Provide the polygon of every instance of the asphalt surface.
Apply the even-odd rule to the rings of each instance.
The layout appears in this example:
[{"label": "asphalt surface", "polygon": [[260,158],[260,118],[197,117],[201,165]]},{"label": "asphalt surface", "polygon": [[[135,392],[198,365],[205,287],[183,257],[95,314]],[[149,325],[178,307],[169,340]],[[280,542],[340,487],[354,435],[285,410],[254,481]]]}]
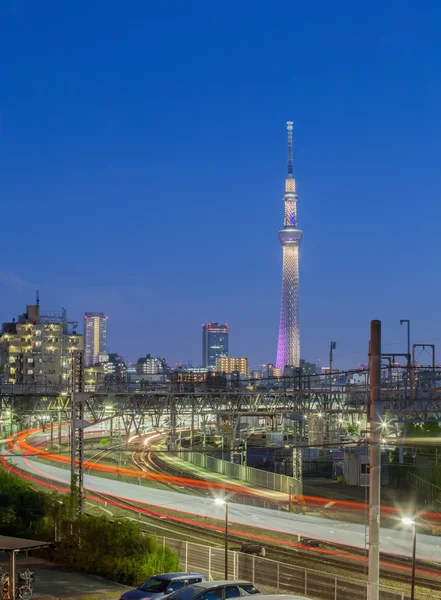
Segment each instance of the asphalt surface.
[{"label": "asphalt surface", "polygon": [[[330,520],[324,518],[278,512],[274,510],[240,505],[231,503],[229,507],[229,520],[231,524],[263,528],[262,535],[278,532],[323,540],[331,542],[365,549],[365,526]],[[90,475],[85,475],[85,487],[89,490],[103,493],[130,500],[185,513],[209,518],[224,519],[224,507],[216,504],[211,496],[206,498],[165,490],[150,488]],[[405,531],[397,526],[397,530],[381,528],[381,552],[410,557],[412,545],[411,531]],[[40,476],[45,475],[49,480],[62,481],[68,483],[69,473],[61,468],[47,464],[35,463],[29,456],[26,460],[23,456],[8,456],[8,460],[12,462],[22,470],[30,472],[36,471]],[[441,537],[424,534],[417,534],[417,557],[423,560],[441,562]]]},{"label": "asphalt surface", "polygon": [[[84,574],[58,566],[46,561],[30,557],[28,560],[24,559],[17,559],[17,569],[22,569],[29,568],[35,571],[35,581],[33,585],[34,593],[33,598],[43,600],[54,600],[58,598],[79,598],[86,595],[96,594],[99,598],[99,594],[105,594],[111,598],[119,599],[121,594],[132,588],[110,581],[108,581],[96,576]],[[6,572],[8,568],[7,563],[2,561],[0,564]],[[3,558],[1,552],[0,557]]]}]

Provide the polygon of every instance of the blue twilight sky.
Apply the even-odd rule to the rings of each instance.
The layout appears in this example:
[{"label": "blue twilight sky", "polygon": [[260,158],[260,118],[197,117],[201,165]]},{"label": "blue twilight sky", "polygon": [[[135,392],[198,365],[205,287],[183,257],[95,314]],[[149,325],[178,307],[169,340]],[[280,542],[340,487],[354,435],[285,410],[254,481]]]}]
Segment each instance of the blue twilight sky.
[{"label": "blue twilight sky", "polygon": [[133,360],[148,352],[168,358],[169,362],[201,360],[201,324],[211,320],[230,324],[230,355],[248,357],[253,365],[275,360],[281,280],[281,250],[277,235],[283,216],[282,196],[286,169],[286,120],[294,120],[294,167],[299,195],[299,225],[305,230],[301,251],[301,356],[327,364],[329,342],[336,339],[335,367],[350,367],[366,361],[370,319],[383,319],[384,350],[405,351],[406,334],[398,319],[411,318],[413,342],[440,340],[441,98],[441,5],[440,1],[376,0],[369,2],[317,0],[131,1],[0,0],[0,183],[1,213],[0,320],[9,320],[33,301],[38,287],[44,309],[66,308],[70,317],[81,319],[85,310],[108,313],[108,349]]}]

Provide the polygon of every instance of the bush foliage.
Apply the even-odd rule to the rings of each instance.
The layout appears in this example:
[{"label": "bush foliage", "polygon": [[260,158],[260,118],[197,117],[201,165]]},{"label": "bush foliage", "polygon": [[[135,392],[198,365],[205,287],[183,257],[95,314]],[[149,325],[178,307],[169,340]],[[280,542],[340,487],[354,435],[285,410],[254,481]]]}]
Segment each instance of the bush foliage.
[{"label": "bush foliage", "polygon": [[31,537],[40,533],[45,526],[44,522],[49,510],[49,498],[46,494],[32,489],[28,483],[4,470],[0,470],[0,534],[21,537]]},{"label": "bush foliage", "polygon": [[139,584],[153,574],[179,570],[179,560],[176,554],[168,548],[158,548],[155,536],[143,536],[137,523],[124,520],[109,521],[106,517],[94,517],[82,516],[73,526],[71,535],[64,537],[58,545],[58,550],[55,554],[55,560],[79,570],[111,578],[125,584]]},{"label": "bush foliage", "polygon": [[162,572],[179,571],[179,557],[168,548],[158,547],[156,537],[143,535],[137,523],[123,519],[112,521],[105,517],[83,516],[76,520],[72,519],[72,504],[69,496],[57,494],[50,495],[33,489],[27,482],[8,472],[0,469],[0,534],[13,536],[53,540],[54,536],[58,537],[57,550],[50,554],[53,561],[64,566],[105,577],[129,585],[137,585],[152,575]]}]

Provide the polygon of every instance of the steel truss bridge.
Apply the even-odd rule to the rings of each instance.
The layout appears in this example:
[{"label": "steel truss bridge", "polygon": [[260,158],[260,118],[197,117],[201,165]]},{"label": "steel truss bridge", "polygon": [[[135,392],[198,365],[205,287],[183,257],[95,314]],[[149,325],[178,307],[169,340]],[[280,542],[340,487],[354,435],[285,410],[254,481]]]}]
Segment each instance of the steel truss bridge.
[{"label": "steel truss bridge", "polygon": [[[241,419],[263,417],[277,426],[283,419],[292,429],[293,453],[293,476],[301,486],[302,464],[300,445],[307,439],[311,446],[316,438],[319,444],[338,440],[344,423],[359,423],[367,418],[369,398],[368,386],[346,386],[340,389],[324,388],[292,389],[256,391],[224,389],[200,392],[176,392],[169,389],[130,393],[124,392],[84,393],[82,382],[82,355],[74,353],[72,387],[70,394],[54,387],[11,385],[0,386],[0,420],[3,424],[13,419],[23,426],[58,422],[58,440],[61,444],[61,422],[70,422],[72,484],[76,490],[78,513],[82,512],[84,505],[84,431],[90,424],[110,421],[116,432],[124,429],[127,435],[140,434],[147,427],[157,428],[166,425],[169,430],[172,445],[183,423],[192,437],[196,426],[204,430],[209,417],[215,417],[219,425],[227,422],[231,433],[231,445],[232,451],[240,438]],[[412,422],[441,422],[441,388],[433,387],[405,389],[393,389],[389,386],[383,389],[381,398],[383,421],[389,424]]]},{"label": "steel truss bridge", "polygon": [[[158,427],[162,419],[168,418],[172,429],[180,418],[198,417],[203,419],[213,415],[234,421],[242,417],[284,417],[296,420],[306,417],[317,416],[325,418],[332,416],[345,420],[366,416],[368,405],[368,393],[366,389],[348,388],[343,390],[319,389],[248,391],[234,391],[226,390],[182,393],[165,390],[128,393],[124,392],[86,393],[80,392],[65,394],[52,387],[16,385],[0,386],[0,418],[12,412],[18,417],[25,419],[33,416],[37,419],[55,420],[59,418],[70,419],[72,412],[72,399],[74,394],[84,406],[84,417],[91,421],[100,422],[119,416],[130,423],[130,429],[139,432],[140,427]],[[441,422],[441,387],[416,391],[411,398],[406,390],[391,390],[387,388],[382,390],[383,419],[392,423],[419,422]]]}]

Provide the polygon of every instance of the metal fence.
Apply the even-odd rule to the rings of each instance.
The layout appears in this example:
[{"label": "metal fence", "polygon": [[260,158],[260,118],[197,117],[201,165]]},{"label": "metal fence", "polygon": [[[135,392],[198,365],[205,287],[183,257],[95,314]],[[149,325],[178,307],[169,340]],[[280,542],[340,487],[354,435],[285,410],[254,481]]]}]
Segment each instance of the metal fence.
[{"label": "metal fence", "polygon": [[231,478],[254,484],[277,491],[287,493],[300,493],[299,482],[297,479],[285,475],[273,473],[223,460],[205,454],[183,451],[179,453],[179,458],[213,472],[225,475]]},{"label": "metal fence", "polygon": [[[244,579],[252,582],[264,593],[298,594],[316,600],[365,600],[367,594],[366,583],[360,580],[346,578],[323,572],[283,563],[253,555],[245,554],[235,551],[229,551],[229,579]],[[224,579],[225,554],[223,548],[211,547],[200,544],[162,537],[157,537],[159,542],[177,552],[181,561],[181,566],[184,571],[191,571],[202,572],[209,580]],[[379,600],[404,600],[408,597],[401,591],[380,585]]]},{"label": "metal fence", "polygon": [[441,497],[441,488],[414,473],[410,472],[407,475],[407,479],[412,486],[421,491],[425,493],[426,499],[428,505],[432,505],[436,502],[440,503]]}]

